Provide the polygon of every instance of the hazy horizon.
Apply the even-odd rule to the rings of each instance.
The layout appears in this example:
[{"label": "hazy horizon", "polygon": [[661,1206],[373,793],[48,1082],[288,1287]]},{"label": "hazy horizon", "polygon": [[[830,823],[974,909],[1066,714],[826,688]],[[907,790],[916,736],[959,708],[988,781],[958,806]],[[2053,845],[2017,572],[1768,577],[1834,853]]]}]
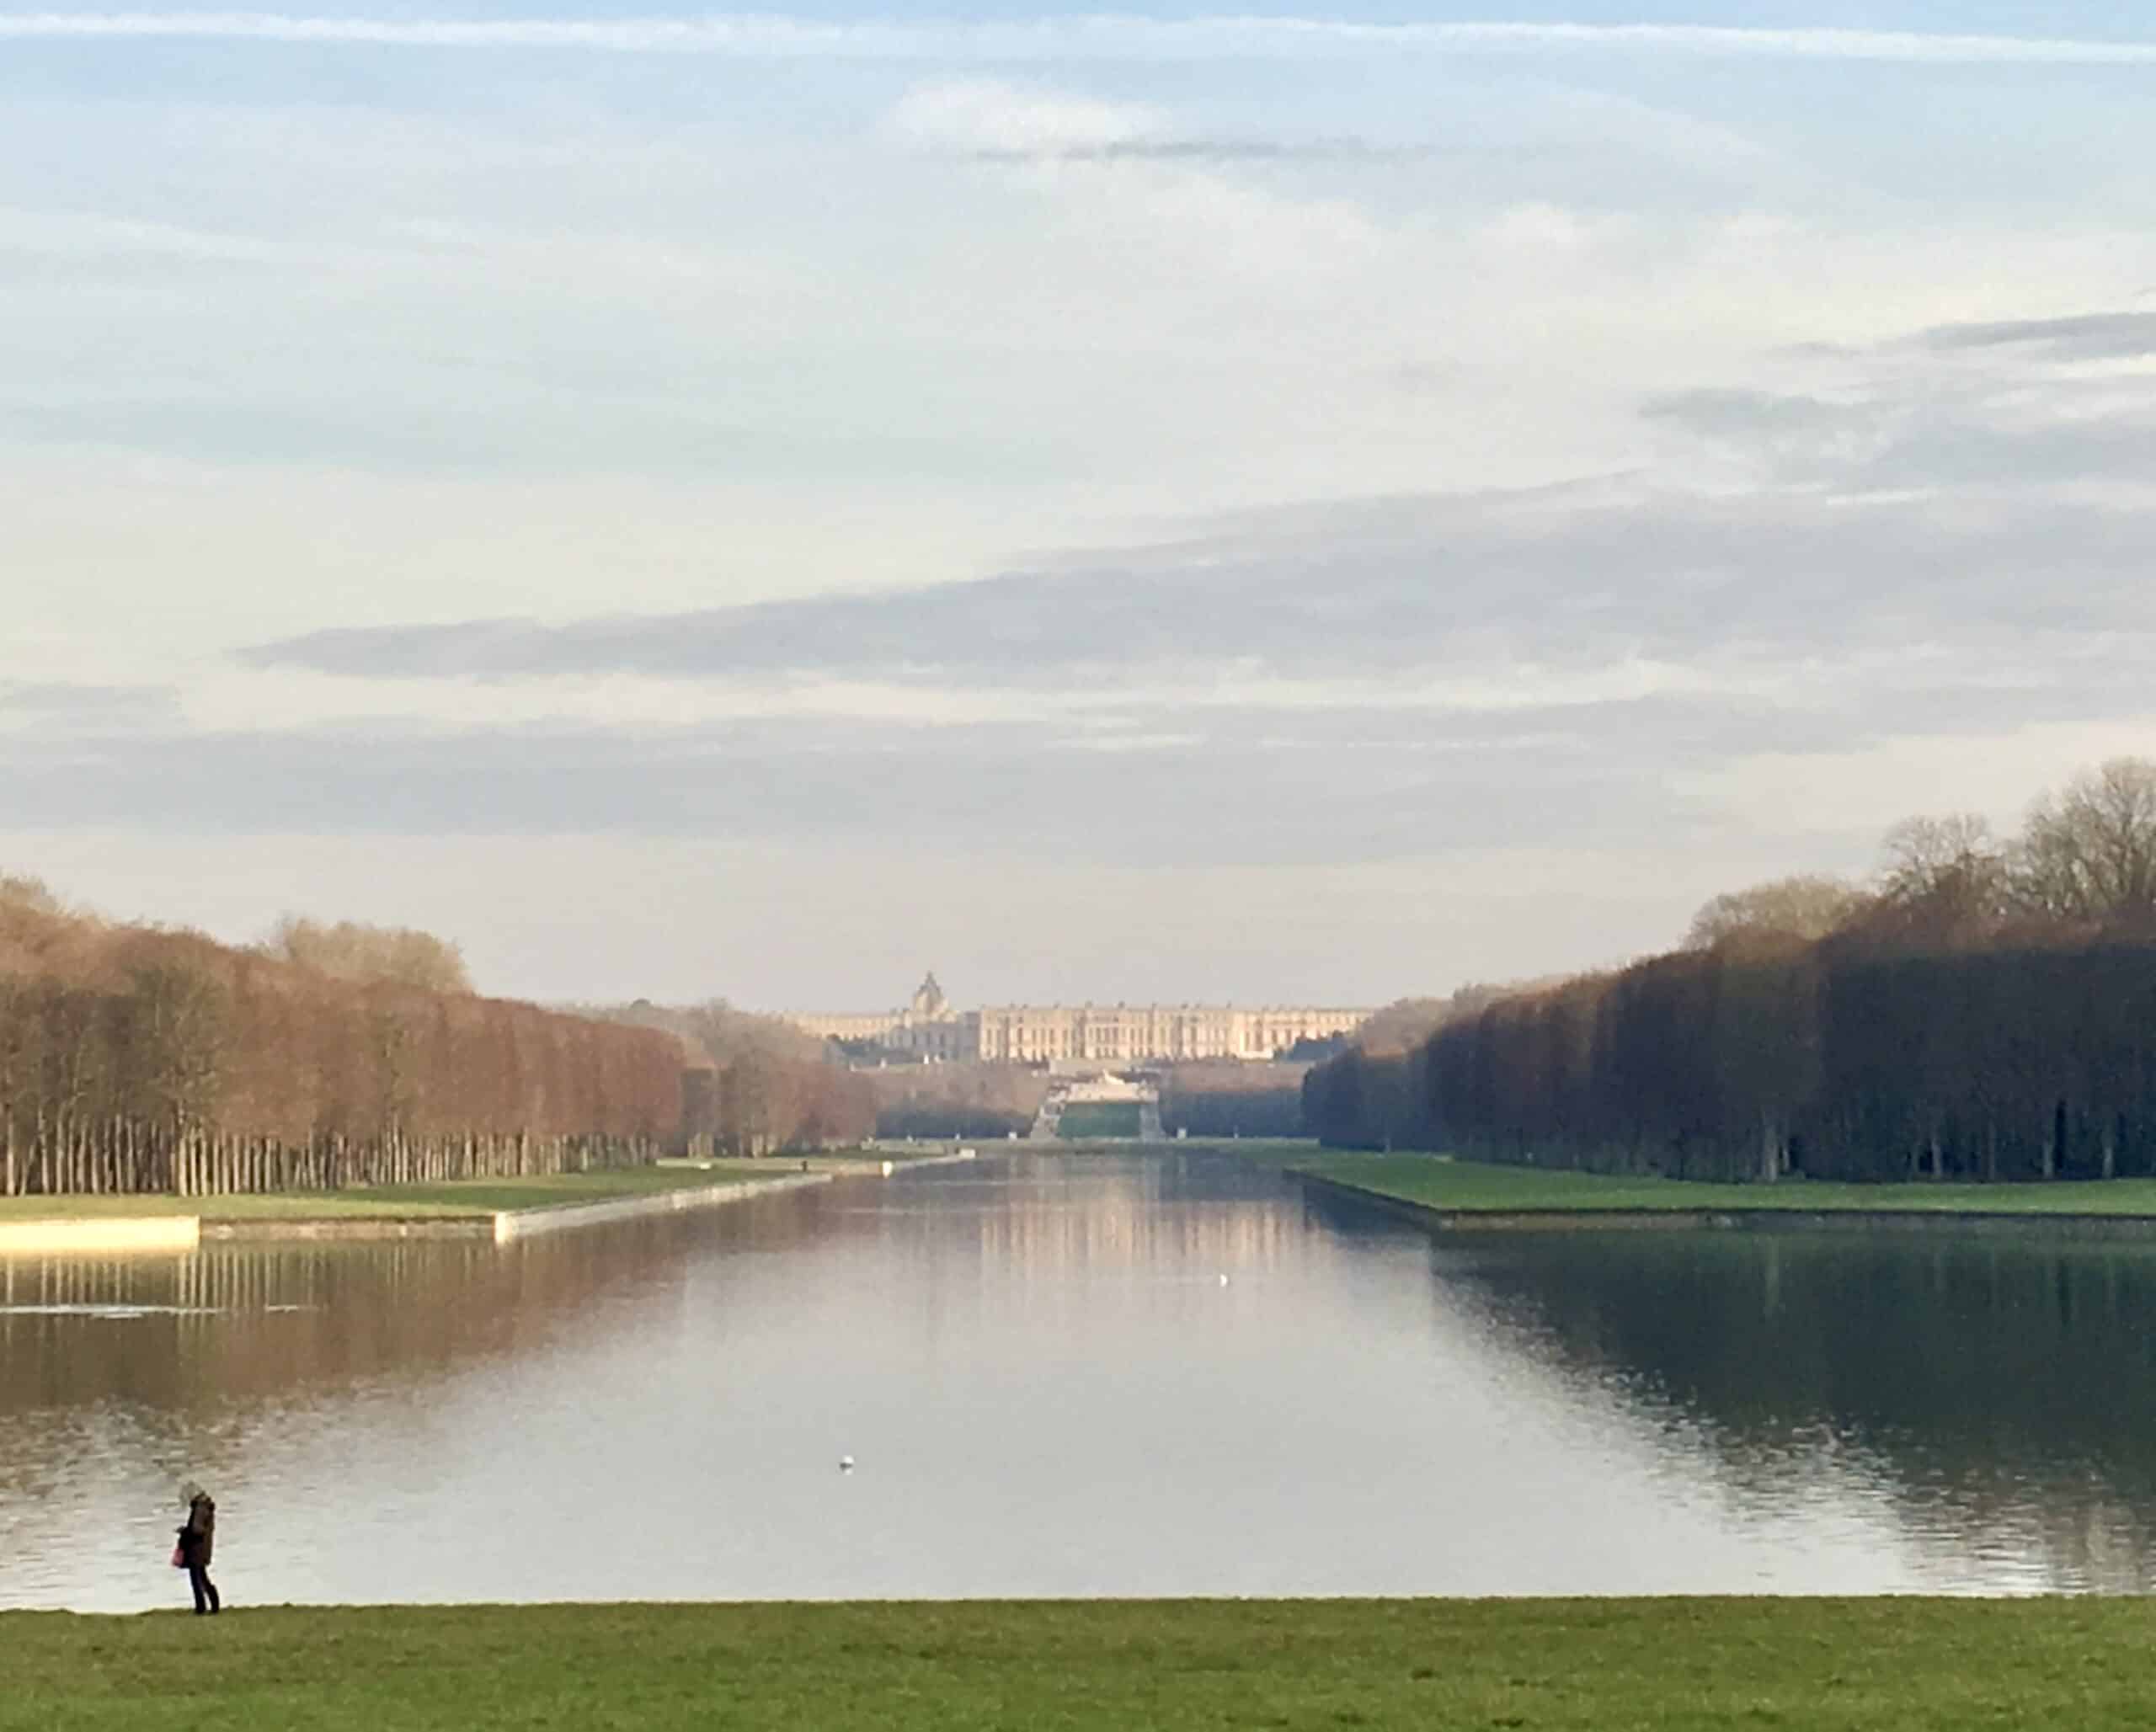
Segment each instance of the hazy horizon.
[{"label": "hazy horizon", "polygon": [[483,990],[551,1001],[636,998],[826,1011],[896,1004],[931,966],[958,1003],[1164,999],[1362,1005],[1616,962],[1673,943],[1708,897],[1785,872],[1865,873],[1893,820],[1967,808],[2010,829],[2031,799],[2098,759],[2152,748],[2156,207],[2156,40],[2091,4],[1415,6],[1225,18],[1168,3],[1091,19],[996,0],[963,22],[838,0],[748,19],[611,6],[111,13],[64,2],[0,24],[0,864],[106,913],[256,940],[286,911],[427,928],[459,941]]}]

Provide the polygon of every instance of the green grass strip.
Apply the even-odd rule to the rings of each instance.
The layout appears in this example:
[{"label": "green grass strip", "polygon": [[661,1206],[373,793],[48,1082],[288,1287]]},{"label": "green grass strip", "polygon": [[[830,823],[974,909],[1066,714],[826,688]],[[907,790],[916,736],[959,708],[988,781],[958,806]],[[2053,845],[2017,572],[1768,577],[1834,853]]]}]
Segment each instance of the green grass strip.
[{"label": "green grass strip", "polygon": [[1793,1179],[1770,1185],[1744,1185],[1622,1176],[1463,1161],[1433,1155],[1340,1154],[1289,1146],[1248,1145],[1248,1157],[1290,1172],[1305,1173],[1390,1198],[1462,1212],[1643,1211],[1793,1211],[2156,1217],[2156,1179],[1984,1184],[1911,1182],[1870,1184],[1824,1183]]},{"label": "green grass strip", "polygon": [[1136,1102],[1108,1101],[1102,1102],[1075,1102],[1063,1108],[1058,1133],[1064,1139],[1076,1141],[1102,1138],[1137,1138],[1141,1125],[1141,1109]]},{"label": "green grass strip", "polygon": [[[1733,1727],[1832,1728],[1848,1732],[2014,1728],[2069,1732],[2156,1725],[2156,1667],[2149,1601],[2092,1599],[2000,1601],[1893,1598],[1855,1600],[1110,1601],[233,1610],[214,1620],[169,1612],[127,1618],[0,1614],[0,1729],[58,1732],[261,1727],[302,1732],[381,1732],[387,1728],[759,1729],[759,1732],[1148,1732],[1519,1728],[1552,1732],[1720,1732]],[[241,1592],[244,1574],[232,1559],[227,1592]]]},{"label": "green grass strip", "polygon": [[756,1161],[726,1159],[708,1168],[668,1165],[539,1177],[488,1179],[345,1191],[189,1197],[170,1196],[32,1196],[0,1198],[0,1220],[198,1215],[208,1220],[263,1220],[447,1218],[490,1215],[498,1211],[556,1207],[786,1176],[800,1171],[799,1161],[776,1158]]}]

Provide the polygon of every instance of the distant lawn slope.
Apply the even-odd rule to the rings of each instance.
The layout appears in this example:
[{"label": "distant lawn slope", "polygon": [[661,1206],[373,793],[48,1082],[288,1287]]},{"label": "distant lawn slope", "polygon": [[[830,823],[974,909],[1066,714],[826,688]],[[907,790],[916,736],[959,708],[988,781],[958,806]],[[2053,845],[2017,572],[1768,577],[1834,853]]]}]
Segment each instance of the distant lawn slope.
[{"label": "distant lawn slope", "polygon": [[1139,1104],[1123,1101],[1072,1102],[1063,1109],[1058,1133],[1063,1139],[1073,1141],[1099,1138],[1136,1138],[1142,1118]]},{"label": "distant lawn slope", "polygon": [[[272,1728],[299,1732],[558,1727],[621,1732],[741,1726],[763,1732],[1243,1732],[1251,1728],[1534,1729],[1534,1732],[1723,1732],[1734,1726],[1837,1729],[1837,1732],[1959,1732],[1975,1726],[2080,1732],[2152,1724],[2156,1683],[2148,1601],[1870,1600],[1113,1601],[235,1610],[214,1621],[174,1613],[128,1619],[0,1613],[0,1727],[7,1732]],[[235,1558],[225,1588],[236,1600],[244,1577]]]},{"label": "distant lawn slope", "polygon": [[1571,1171],[1461,1161],[1431,1155],[1334,1153],[1293,1147],[1250,1145],[1249,1158],[1397,1200],[1461,1212],[1659,1211],[1840,1211],[2156,1217],[2156,1179],[1959,1185],[1919,1180],[1891,1184],[1817,1183],[1789,1179],[1773,1185],[1737,1185],[1641,1177],[1609,1177]]}]

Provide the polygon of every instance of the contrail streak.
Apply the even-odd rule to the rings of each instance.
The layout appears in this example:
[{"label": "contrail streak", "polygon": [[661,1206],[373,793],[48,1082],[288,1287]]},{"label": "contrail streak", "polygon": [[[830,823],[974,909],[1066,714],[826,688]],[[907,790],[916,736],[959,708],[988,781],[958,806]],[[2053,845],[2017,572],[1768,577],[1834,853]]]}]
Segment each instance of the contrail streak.
[{"label": "contrail streak", "polygon": [[758,14],[611,19],[318,17],[230,11],[227,13],[0,13],[0,40],[99,41],[181,40],[419,49],[526,49],[768,58],[1032,61],[1070,59],[1292,58],[1330,54],[1620,52],[1720,57],[1936,65],[2156,67],[2156,41],[1824,29],[1498,22],[1369,23],[1338,19],[1224,16],[1185,19],[1082,14],[982,23],[829,22]]}]

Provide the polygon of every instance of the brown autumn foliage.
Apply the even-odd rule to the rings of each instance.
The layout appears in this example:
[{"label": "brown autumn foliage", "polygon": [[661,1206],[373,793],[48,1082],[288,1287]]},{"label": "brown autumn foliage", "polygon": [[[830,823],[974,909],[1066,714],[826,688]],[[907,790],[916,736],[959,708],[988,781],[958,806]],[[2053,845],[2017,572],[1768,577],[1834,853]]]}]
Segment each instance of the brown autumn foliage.
[{"label": "brown autumn foliage", "polygon": [[877,1132],[877,1101],[866,1077],[846,1069],[827,1043],[783,1019],[740,1011],[720,999],[679,1008],[639,1000],[627,1006],[588,1008],[584,1015],[664,1032],[678,1043],[686,1066],[682,1132],[692,1148],[750,1155],[858,1144]]},{"label": "brown autumn foliage", "polygon": [[888,1137],[1001,1138],[1028,1132],[1049,1091],[1051,1079],[1045,1070],[985,1061],[929,1064],[909,1063],[856,1072],[871,1090],[876,1106],[878,1134]]},{"label": "brown autumn foliage", "polygon": [[1818,941],[1839,930],[1867,911],[1873,898],[1862,888],[1828,875],[1799,874],[1720,895],[1710,900],[1696,914],[1684,941],[1688,949],[1710,949],[1746,934],[1774,934],[1805,941]]},{"label": "brown autumn foliage", "polygon": [[[157,1162],[168,1180],[173,1143],[189,1137],[296,1148],[393,1148],[394,1162],[311,1166],[309,1171],[446,1175],[511,1159],[508,1144],[483,1159],[472,1140],[515,1138],[518,1163],[582,1163],[603,1146],[606,1158],[676,1138],[682,1114],[682,1060],[673,1040],[506,1001],[339,977],[187,932],[114,923],[61,911],[48,897],[9,887],[0,899],[0,1187],[125,1189]],[[264,1157],[247,1168],[246,1189],[268,1173],[289,1170]],[[219,1163],[212,1188],[234,1188],[240,1163]]]},{"label": "brown autumn foliage", "polygon": [[280,919],[264,948],[268,955],[339,979],[358,983],[401,985],[432,992],[467,994],[473,989],[460,946],[433,934],[408,928],[384,927],[350,921],[326,923],[289,914]]}]

